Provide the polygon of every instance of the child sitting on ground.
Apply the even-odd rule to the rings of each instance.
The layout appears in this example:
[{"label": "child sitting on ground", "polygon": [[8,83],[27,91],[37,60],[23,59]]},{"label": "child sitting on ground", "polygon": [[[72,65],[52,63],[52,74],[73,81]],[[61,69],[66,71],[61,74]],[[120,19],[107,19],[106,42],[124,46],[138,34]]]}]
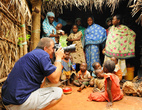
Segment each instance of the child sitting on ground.
[{"label": "child sitting on ground", "polygon": [[102,69],[102,67],[99,62],[94,62],[92,65],[92,66],[94,69],[93,73],[92,74],[93,77],[96,77],[95,72],[95,70],[100,69]]},{"label": "child sitting on ground", "polygon": [[78,71],[78,72],[76,76],[77,76],[77,80],[75,80],[73,81],[74,85],[79,86],[79,89],[76,91],[81,92],[83,88],[87,87],[91,78],[90,72],[88,71],[87,70],[87,63],[81,63],[80,67],[80,71]]},{"label": "child sitting on ground", "polygon": [[[58,35],[64,35],[65,33],[62,29],[62,24],[61,23],[57,24],[56,29],[57,36]],[[56,44],[57,42],[59,45],[59,37],[55,37]]]},{"label": "child sitting on ground", "polygon": [[97,101],[101,102],[104,101],[108,101],[107,106],[108,107],[112,106],[113,102],[113,101],[120,100],[123,98],[123,93],[120,88],[120,83],[119,85],[120,80],[119,79],[113,72],[115,68],[115,63],[113,61],[109,60],[105,61],[103,68],[103,71],[107,74],[104,74],[105,82],[104,81],[105,85],[105,92],[95,92],[90,94],[88,98],[90,99],[87,101]]},{"label": "child sitting on ground", "polygon": [[95,76],[96,74],[97,78],[94,78],[93,81],[94,86],[93,91],[94,92],[103,91],[104,89],[104,71],[102,69],[98,69],[95,71]]},{"label": "child sitting on ground", "polygon": [[120,81],[122,80],[122,74],[123,74],[120,67],[118,63],[118,59],[115,57],[111,57],[111,60],[114,61],[115,65],[114,73],[119,77]]},{"label": "child sitting on ground", "polygon": [[[67,82],[63,83],[66,85],[70,85],[70,81],[71,71],[71,60],[69,59],[70,53],[69,51],[65,51],[64,54],[64,56],[62,60],[62,69],[61,80],[67,80]],[[66,84],[66,83],[67,83],[68,84]]]},{"label": "child sitting on ground", "polygon": [[94,85],[94,79],[96,76],[95,71],[98,69],[102,69],[102,67],[99,62],[94,62],[92,65],[92,66],[94,69],[93,74],[92,72],[92,77],[89,83],[89,84],[92,88]]}]

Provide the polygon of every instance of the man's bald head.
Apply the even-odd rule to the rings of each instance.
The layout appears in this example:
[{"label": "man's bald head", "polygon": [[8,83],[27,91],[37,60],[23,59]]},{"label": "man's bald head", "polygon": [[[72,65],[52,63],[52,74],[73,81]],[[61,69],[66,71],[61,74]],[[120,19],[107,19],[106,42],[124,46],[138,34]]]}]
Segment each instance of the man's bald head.
[{"label": "man's bald head", "polygon": [[44,50],[45,45],[46,47],[50,47],[52,41],[53,42],[54,42],[53,39],[46,37],[42,37],[44,38],[41,38],[37,46],[37,48],[40,48]]}]

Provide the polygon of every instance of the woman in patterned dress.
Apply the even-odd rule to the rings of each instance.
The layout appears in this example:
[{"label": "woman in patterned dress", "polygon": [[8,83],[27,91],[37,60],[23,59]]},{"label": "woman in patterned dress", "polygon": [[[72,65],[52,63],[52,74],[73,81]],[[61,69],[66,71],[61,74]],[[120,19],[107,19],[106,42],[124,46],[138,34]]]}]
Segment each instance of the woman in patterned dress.
[{"label": "woman in patterned dress", "polygon": [[105,51],[105,57],[104,62],[110,59],[110,57],[113,57],[114,56],[118,58],[118,64],[119,64],[121,69],[123,73],[123,76],[125,76],[127,72],[126,67],[126,63],[125,59],[127,59],[135,57],[135,39],[136,35],[134,31],[130,29],[126,26],[121,24],[121,16],[119,15],[115,15],[113,18],[112,22],[113,26],[111,27],[110,27],[107,38],[106,42]]},{"label": "woman in patterned dress", "polygon": [[77,25],[73,25],[72,30],[73,30],[73,34],[72,32],[67,39],[67,41],[72,41],[72,44],[76,44],[76,48],[75,52],[71,52],[71,56],[73,57],[74,64],[75,62],[77,67],[76,69],[78,69],[76,71],[80,70],[79,69],[79,65],[84,62],[86,62],[85,59],[85,55],[83,51],[83,48],[81,40],[82,34],[82,32],[80,31],[78,31],[78,29]]},{"label": "woman in patterned dress", "polygon": [[93,23],[93,19],[92,17],[88,17],[87,21],[88,25],[87,29],[85,31],[85,50],[86,56],[87,66],[87,70],[92,72],[94,70],[92,66],[93,63],[95,62],[99,62],[101,64],[100,58],[100,54],[99,45],[103,43],[106,39],[106,30],[104,28],[97,24]]}]

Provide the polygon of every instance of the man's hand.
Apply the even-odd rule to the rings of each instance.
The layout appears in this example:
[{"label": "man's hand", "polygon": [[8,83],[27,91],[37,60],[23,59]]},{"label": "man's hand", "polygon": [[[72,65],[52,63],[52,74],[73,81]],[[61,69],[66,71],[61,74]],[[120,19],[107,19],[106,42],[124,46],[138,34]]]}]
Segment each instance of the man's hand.
[{"label": "man's hand", "polygon": [[63,51],[62,47],[61,47],[55,52],[56,60],[61,60],[64,54],[64,49]]}]

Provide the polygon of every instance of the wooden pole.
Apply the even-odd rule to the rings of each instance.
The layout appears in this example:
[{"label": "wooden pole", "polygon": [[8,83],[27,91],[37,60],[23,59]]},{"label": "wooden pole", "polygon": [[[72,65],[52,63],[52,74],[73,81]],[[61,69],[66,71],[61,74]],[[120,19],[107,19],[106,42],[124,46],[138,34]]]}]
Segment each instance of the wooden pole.
[{"label": "wooden pole", "polygon": [[23,41],[22,43],[24,44],[22,44],[23,48],[23,54],[24,56],[27,52],[27,44],[26,35],[25,22],[25,18],[21,13],[21,28]]},{"label": "wooden pole", "polygon": [[41,14],[41,10],[42,0],[38,0],[40,1],[36,1],[39,3],[32,3],[32,29],[31,38],[31,42],[30,51],[31,51],[36,48],[37,45],[40,39],[40,26]]}]

